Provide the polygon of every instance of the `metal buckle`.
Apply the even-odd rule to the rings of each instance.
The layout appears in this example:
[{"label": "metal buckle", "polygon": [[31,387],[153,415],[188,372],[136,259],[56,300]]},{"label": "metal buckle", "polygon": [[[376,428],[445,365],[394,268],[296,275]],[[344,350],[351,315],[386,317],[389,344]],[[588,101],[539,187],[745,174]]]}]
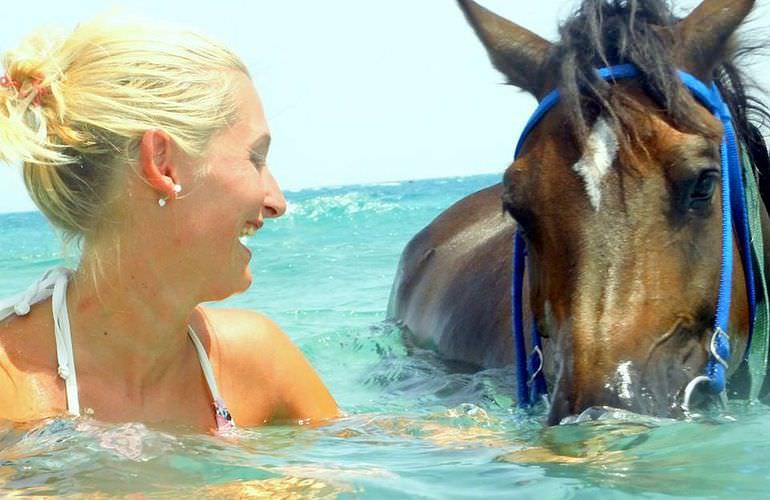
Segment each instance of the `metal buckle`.
[{"label": "metal buckle", "polygon": [[[706,351],[712,356],[715,361],[721,365],[727,370],[728,364],[726,360],[720,356],[717,350],[716,342],[719,335],[724,335],[729,343],[729,335],[720,327],[716,327],[713,332]],[[704,375],[700,375],[692,379],[687,385],[684,392],[682,407],[683,411],[689,412],[692,395],[697,386],[704,382],[711,383],[712,379]],[[718,399],[723,409],[727,408],[727,400],[726,393],[723,389],[717,396]]]},{"label": "metal buckle", "polygon": [[704,375],[700,375],[692,379],[687,385],[685,389],[684,394],[682,406],[682,410],[688,414],[690,410],[690,401],[695,388],[699,385],[704,382],[712,382],[710,378]]},{"label": "metal buckle", "polygon": [[721,334],[725,336],[727,341],[729,342],[729,335],[720,327],[715,328],[710,341],[708,351],[714,359],[726,369],[729,367],[727,361],[722,358],[717,351],[716,345],[716,341],[717,337]]}]

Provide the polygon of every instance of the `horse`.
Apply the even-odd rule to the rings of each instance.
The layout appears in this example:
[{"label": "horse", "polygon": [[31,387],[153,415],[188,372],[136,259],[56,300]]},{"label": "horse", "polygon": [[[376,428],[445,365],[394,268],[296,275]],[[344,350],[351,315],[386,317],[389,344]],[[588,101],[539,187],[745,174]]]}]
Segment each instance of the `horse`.
[{"label": "horse", "polygon": [[[560,40],[552,43],[470,0],[457,0],[467,20],[508,83],[534,96],[542,107],[556,89],[559,98],[528,128],[513,162],[506,169],[501,182],[470,195],[448,208],[411,239],[401,255],[388,306],[388,316],[401,326],[408,345],[436,350],[442,358],[481,368],[515,366],[521,388],[539,376],[547,393],[547,422],[550,426],[595,407],[613,407],[664,418],[685,415],[685,396],[704,406],[715,399],[698,382],[713,382],[720,369],[731,396],[766,397],[767,342],[750,341],[755,306],[770,259],[770,223],[765,206],[770,199],[768,155],[759,127],[769,116],[739,68],[740,57],[760,47],[737,43],[734,33],[752,11],[754,0],[705,0],[683,18],[676,17],[665,0],[583,0],[576,12],[560,26]],[[752,205],[758,227],[748,240],[764,246],[747,258],[730,218],[723,220],[730,183],[721,167],[728,126],[748,164],[745,182],[758,186],[760,196]],[[517,346],[511,331],[516,331],[515,255],[512,242],[519,237],[524,249],[519,330],[538,332]],[[680,72],[712,93],[718,91],[729,121],[720,120],[679,77]],[[517,349],[538,354],[538,367],[521,368],[528,360],[514,354]],[[750,377],[746,359],[751,342],[760,360]],[[619,65],[633,70],[622,77],[613,72]],[[723,327],[714,326],[721,314]],[[732,298],[719,305],[724,294]]]}]

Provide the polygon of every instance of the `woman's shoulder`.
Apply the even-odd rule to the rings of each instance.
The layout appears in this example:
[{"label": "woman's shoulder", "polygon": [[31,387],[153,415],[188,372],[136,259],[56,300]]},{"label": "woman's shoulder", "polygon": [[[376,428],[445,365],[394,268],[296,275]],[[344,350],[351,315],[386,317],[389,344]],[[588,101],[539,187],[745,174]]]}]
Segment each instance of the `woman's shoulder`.
[{"label": "woman's shoulder", "polygon": [[[222,392],[238,422],[239,413],[252,413],[269,402],[271,406],[267,420],[296,419],[324,419],[338,415],[337,406],[324,385],[301,351],[276,323],[264,314],[240,309],[201,308],[210,337],[210,355],[222,380]],[[228,392],[232,397],[228,401]]]},{"label": "woman's shoulder", "polygon": [[207,321],[211,323],[213,327],[223,327],[228,331],[222,332],[232,340],[237,340],[242,336],[251,337],[262,334],[271,335],[277,334],[276,330],[280,333],[280,328],[268,317],[264,314],[255,311],[244,309],[230,308],[206,307],[202,306],[199,309]]},{"label": "woman's shoulder", "polygon": [[56,374],[57,369],[53,325],[50,315],[50,309],[45,307],[47,302],[32,307],[31,313],[24,316],[12,315],[0,321],[0,418],[22,421],[57,413],[59,391],[57,387],[58,381]]},{"label": "woman's shoulder", "polygon": [[28,314],[22,316],[12,315],[0,320],[0,363],[9,363],[19,370],[27,372],[43,372],[48,371],[55,372],[56,368],[55,363],[51,363],[51,355],[55,356],[55,339],[53,322],[50,312],[50,300],[33,305]]},{"label": "woman's shoulder", "polygon": [[300,350],[286,333],[269,317],[258,312],[240,309],[203,308],[202,312],[206,322],[206,329],[209,335],[210,355],[219,365],[224,374],[234,373],[238,376],[250,375],[265,380],[269,380],[275,385],[280,387],[283,383],[283,374],[290,378],[292,370],[301,375],[306,372],[305,365],[309,365]]},{"label": "woman's shoulder", "polygon": [[292,343],[288,337],[277,324],[264,314],[253,311],[241,309],[212,308],[200,307],[206,325],[206,329],[211,345],[212,354],[226,354],[230,357],[239,358],[243,357],[252,358],[247,361],[253,362],[252,354],[278,348],[285,343]]}]

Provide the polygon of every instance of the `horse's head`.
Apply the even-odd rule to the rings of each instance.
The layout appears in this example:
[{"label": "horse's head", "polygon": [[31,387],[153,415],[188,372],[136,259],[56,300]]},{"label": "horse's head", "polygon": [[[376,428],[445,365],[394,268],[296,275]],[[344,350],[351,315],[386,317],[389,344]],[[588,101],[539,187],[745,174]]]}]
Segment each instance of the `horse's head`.
[{"label": "horse's head", "polygon": [[[528,252],[527,268],[530,306],[544,341],[545,373],[552,390],[550,424],[591,406],[608,405],[656,415],[672,415],[687,383],[704,371],[715,315],[721,260],[720,141],[724,130],[720,122],[693,98],[674,73],[679,67],[707,82],[724,74],[722,63],[730,37],[752,8],[752,0],[706,0],[683,20],[676,20],[661,0],[635,2],[584,0],[580,10],[561,27],[561,40],[555,45],[467,0],[460,0],[461,7],[490,54],[493,63],[513,84],[540,99],[549,91],[558,87],[562,99],[529,134],[518,158],[505,172],[503,204],[524,233]],[[730,329],[733,360],[743,354],[748,330],[746,294],[741,263],[735,251]],[[607,83],[595,76],[596,67],[632,62],[641,72],[637,78]]]}]

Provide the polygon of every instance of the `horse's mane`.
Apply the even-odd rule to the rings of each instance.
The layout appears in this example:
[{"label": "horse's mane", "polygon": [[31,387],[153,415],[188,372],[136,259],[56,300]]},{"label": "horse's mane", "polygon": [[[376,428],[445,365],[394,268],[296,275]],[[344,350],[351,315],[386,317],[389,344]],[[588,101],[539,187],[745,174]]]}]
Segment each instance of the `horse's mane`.
[{"label": "horse's mane", "polygon": [[[624,106],[613,105],[610,84],[597,77],[594,70],[598,67],[626,63],[633,63],[641,71],[641,81],[647,93],[665,110],[677,125],[696,130],[700,128],[685,97],[688,91],[675,75],[676,66],[672,56],[673,26],[679,19],[674,15],[668,2],[664,0],[583,0],[579,9],[560,26],[560,40],[551,52],[547,64],[557,76],[556,85],[559,89],[576,137],[581,144],[588,135],[588,123],[591,117],[603,112],[619,131],[622,123],[632,124],[630,117],[624,116]],[[768,127],[770,116],[768,109],[753,94],[759,90],[739,69],[740,61],[766,47],[762,44],[737,43],[733,40],[729,45],[720,64],[714,68],[713,78],[731,110],[739,140],[746,145],[756,169],[763,178],[762,196],[766,203],[770,200],[770,167],[767,150],[759,129]]]}]

